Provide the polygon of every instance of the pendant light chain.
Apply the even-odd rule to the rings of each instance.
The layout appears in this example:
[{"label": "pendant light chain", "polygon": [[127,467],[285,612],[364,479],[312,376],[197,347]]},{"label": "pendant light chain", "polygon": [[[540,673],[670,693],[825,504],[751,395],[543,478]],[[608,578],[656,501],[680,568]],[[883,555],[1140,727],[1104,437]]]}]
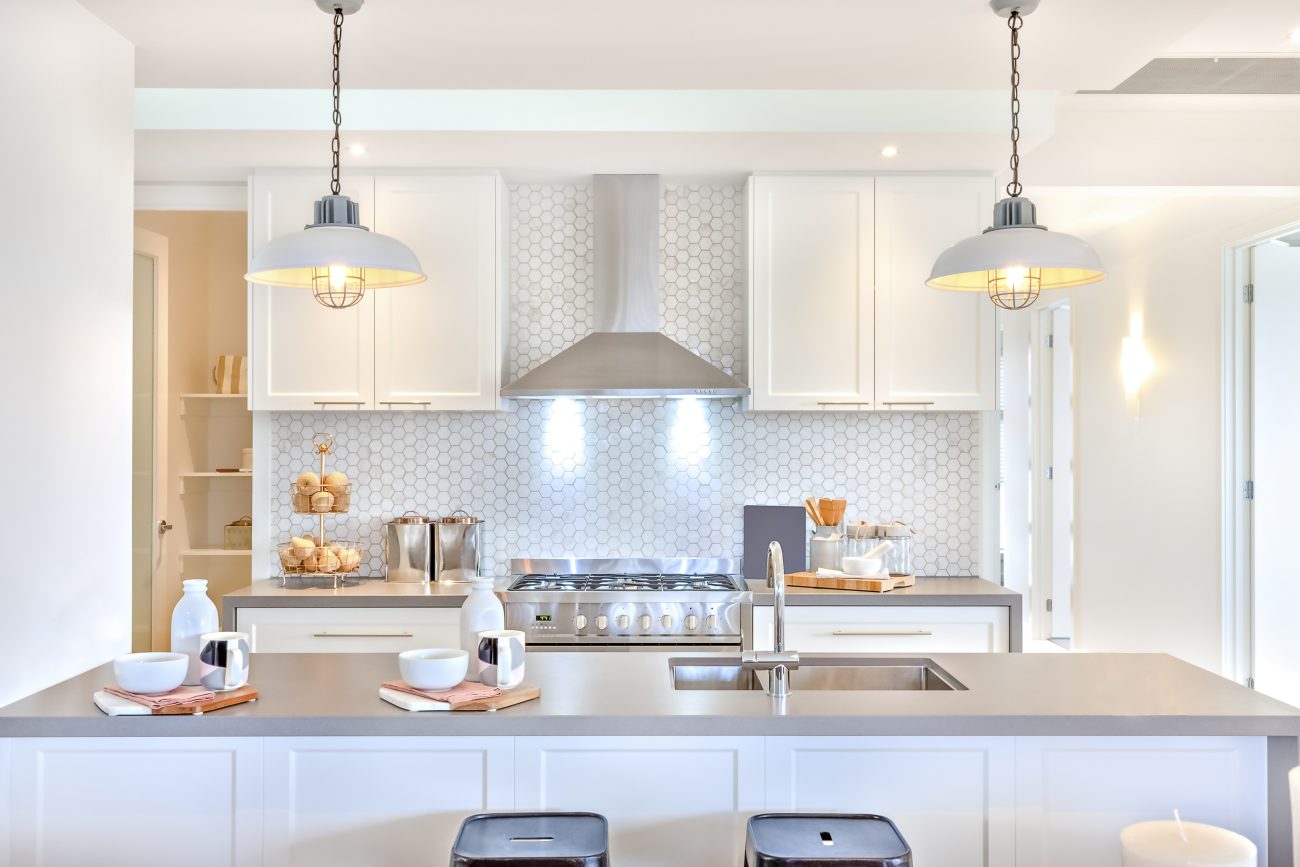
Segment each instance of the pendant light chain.
[{"label": "pendant light chain", "polygon": [[340,168],[340,137],[341,115],[340,101],[341,91],[340,60],[341,44],[344,16],[342,9],[336,6],[334,13],[333,22],[334,26],[332,54],[333,62],[332,74],[333,120],[334,132],[331,144],[332,156],[331,187],[332,194],[336,196],[341,195]]},{"label": "pendant light chain", "polygon": [[1006,188],[1008,195],[1013,198],[1021,195],[1023,188],[1019,180],[1019,169],[1020,159],[1018,151],[1020,136],[1020,127],[1019,123],[1020,105],[1019,91],[1020,81],[1019,61],[1021,53],[1019,33],[1023,23],[1019,10],[1012,10],[1007,22],[1011,33],[1011,139],[1012,151],[1010,159],[1010,167],[1012,171],[1012,179]]}]

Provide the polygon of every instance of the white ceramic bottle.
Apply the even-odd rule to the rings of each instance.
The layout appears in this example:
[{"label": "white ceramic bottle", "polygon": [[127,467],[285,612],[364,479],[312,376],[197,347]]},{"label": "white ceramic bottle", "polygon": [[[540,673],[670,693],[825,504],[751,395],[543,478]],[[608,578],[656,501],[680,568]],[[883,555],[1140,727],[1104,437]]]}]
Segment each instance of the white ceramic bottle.
[{"label": "white ceramic bottle", "polygon": [[187,686],[200,684],[199,653],[199,639],[202,634],[220,630],[218,609],[207,595],[208,582],[204,579],[187,579],[182,582],[184,590],[182,597],[173,610],[171,625],[171,652],[186,653],[190,658],[188,672],[184,682]]},{"label": "white ceramic bottle", "polygon": [[478,632],[504,629],[505,618],[503,605],[493,591],[494,583],[492,578],[478,577],[471,580],[471,590],[461,608],[460,619],[461,648],[469,653],[469,665],[466,680],[479,682]]}]

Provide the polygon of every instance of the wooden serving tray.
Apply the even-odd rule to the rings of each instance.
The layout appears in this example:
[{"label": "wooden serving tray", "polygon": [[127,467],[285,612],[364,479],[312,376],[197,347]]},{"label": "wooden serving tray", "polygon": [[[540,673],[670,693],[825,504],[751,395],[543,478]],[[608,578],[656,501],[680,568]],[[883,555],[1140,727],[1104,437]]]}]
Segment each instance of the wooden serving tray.
[{"label": "wooden serving tray", "polygon": [[454,705],[380,687],[380,698],[404,710],[413,711],[494,711],[539,698],[541,693],[540,687],[525,683],[504,691],[498,696],[475,700]]},{"label": "wooden serving tray", "polygon": [[94,698],[97,705],[106,713],[113,716],[171,715],[198,715],[206,712],[257,700],[259,696],[258,690],[249,684],[237,689],[226,692],[217,693],[213,699],[203,702],[170,706],[155,710],[141,704],[104,692],[96,692]]},{"label": "wooden serving tray", "polygon": [[796,572],[785,575],[786,584],[790,586],[835,590],[874,592],[887,592],[898,586],[895,578],[889,576],[877,577],[820,577],[812,572]]}]

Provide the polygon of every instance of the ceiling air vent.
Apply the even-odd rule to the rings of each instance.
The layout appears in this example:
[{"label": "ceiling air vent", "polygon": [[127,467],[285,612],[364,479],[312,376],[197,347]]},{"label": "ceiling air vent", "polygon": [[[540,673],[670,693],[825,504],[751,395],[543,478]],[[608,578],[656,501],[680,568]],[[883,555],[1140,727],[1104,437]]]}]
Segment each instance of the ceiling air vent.
[{"label": "ceiling air vent", "polygon": [[1179,58],[1158,58],[1151,61],[1111,91],[1082,91],[1124,94],[1300,94],[1300,57],[1235,58],[1183,57]]}]

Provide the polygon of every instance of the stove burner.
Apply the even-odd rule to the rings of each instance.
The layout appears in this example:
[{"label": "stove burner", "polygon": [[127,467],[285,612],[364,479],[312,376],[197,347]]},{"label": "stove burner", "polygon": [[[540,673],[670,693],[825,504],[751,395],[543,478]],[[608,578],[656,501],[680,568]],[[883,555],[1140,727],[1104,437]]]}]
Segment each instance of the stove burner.
[{"label": "stove burner", "polygon": [[642,574],[634,575],[606,574],[576,575],[555,575],[529,574],[516,579],[508,589],[515,591],[638,591],[658,592],[663,591],[732,591],[743,590],[734,578],[722,574],[699,575]]}]

